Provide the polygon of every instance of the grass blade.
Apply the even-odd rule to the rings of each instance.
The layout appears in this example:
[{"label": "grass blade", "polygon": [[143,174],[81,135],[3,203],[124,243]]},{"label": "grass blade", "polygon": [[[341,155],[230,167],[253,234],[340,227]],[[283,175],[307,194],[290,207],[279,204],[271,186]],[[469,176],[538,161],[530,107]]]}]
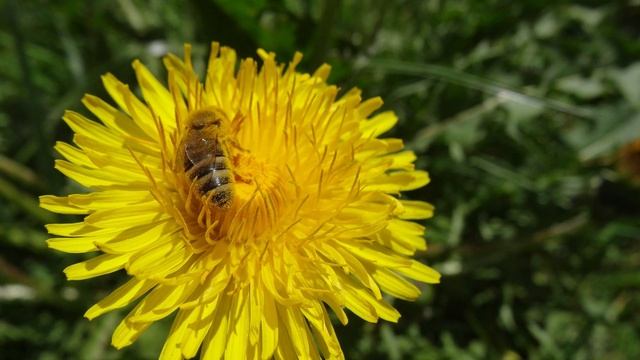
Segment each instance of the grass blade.
[{"label": "grass blade", "polygon": [[470,74],[448,67],[432,64],[425,64],[387,59],[375,59],[370,62],[371,67],[391,73],[433,78],[484,92],[511,101],[534,107],[549,109],[577,117],[584,118],[593,118],[593,114],[589,111],[578,107],[555,100],[527,94],[510,88],[495,81]]}]

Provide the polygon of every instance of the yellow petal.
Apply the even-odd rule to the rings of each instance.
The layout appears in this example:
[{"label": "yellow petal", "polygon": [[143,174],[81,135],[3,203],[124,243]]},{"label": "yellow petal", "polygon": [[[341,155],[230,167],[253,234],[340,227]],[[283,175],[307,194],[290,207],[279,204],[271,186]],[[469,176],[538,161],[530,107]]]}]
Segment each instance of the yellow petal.
[{"label": "yellow petal", "polygon": [[416,248],[410,245],[403,241],[399,241],[394,237],[393,237],[389,231],[385,229],[381,231],[377,234],[374,237],[378,242],[391,250],[399,255],[409,257],[413,256],[416,252]]},{"label": "yellow petal", "polygon": [[363,134],[363,137],[367,138],[371,137],[375,138],[389,130],[396,124],[398,120],[396,114],[390,111],[386,111],[375,116],[369,120],[363,121],[361,125],[361,130]]},{"label": "yellow petal", "polygon": [[280,335],[278,346],[274,354],[275,355],[275,359],[279,360],[283,360],[298,359],[298,357],[294,348],[291,337],[286,333]]},{"label": "yellow petal", "polygon": [[401,243],[410,248],[420,250],[426,250],[427,246],[424,237],[424,228],[422,225],[412,222],[394,219],[388,222],[386,230],[379,233],[380,237],[384,240],[387,239],[390,241]]},{"label": "yellow petal", "polygon": [[167,285],[161,284],[156,286],[135,308],[127,317],[127,321],[133,323],[145,323],[159,320],[167,316],[177,309],[199,286],[198,281],[191,281],[176,285]]},{"label": "yellow petal", "polygon": [[[173,80],[183,94],[187,94],[187,85],[190,81],[190,75],[193,76],[193,75],[186,67],[183,61],[179,58],[173,54],[167,54],[163,59],[163,64],[167,69],[169,73],[169,85]],[[207,81],[210,76],[208,71],[207,76]],[[175,100],[175,96],[172,98]],[[171,85],[170,88],[171,91]]]},{"label": "yellow petal", "polygon": [[87,310],[84,315],[87,318],[91,320],[107,312],[124,307],[128,305],[146,293],[156,285],[156,282],[142,279],[132,278],[126,283],[114,291]]},{"label": "yellow petal", "polygon": [[375,190],[390,193],[397,193],[400,191],[414,190],[424,186],[431,181],[427,172],[415,170],[417,171],[400,171],[389,174],[385,174],[370,180],[366,182],[366,190],[371,191]]},{"label": "yellow petal", "polygon": [[342,295],[338,293],[327,293],[319,295],[319,300],[320,300],[329,306],[336,316],[337,318],[343,326],[348,324],[348,318],[344,310],[344,303]]},{"label": "yellow petal", "polygon": [[128,86],[121,82],[114,76],[109,73],[102,77],[104,87],[120,108],[126,112],[147,135],[155,139],[158,135],[156,124],[149,110],[131,91]]},{"label": "yellow petal", "polygon": [[75,134],[82,135],[113,146],[118,146],[122,144],[122,138],[118,136],[113,131],[98,123],[90,120],[78,113],[71,111],[66,111],[63,117],[63,119],[75,133]]},{"label": "yellow petal", "polygon": [[136,252],[144,248],[166,243],[172,240],[168,234],[173,234],[178,228],[176,224],[171,220],[164,220],[166,221],[152,222],[138,226],[130,227],[118,232],[101,235],[92,236],[93,241],[103,252],[112,254]]},{"label": "yellow petal", "polygon": [[248,343],[249,338],[250,308],[248,298],[248,291],[246,287],[245,289],[237,292],[233,297],[230,309],[230,316],[233,321],[229,323],[229,333],[224,358],[231,360],[240,359],[245,357],[247,353],[249,342]]},{"label": "yellow petal", "polygon": [[264,301],[264,306],[263,315],[261,321],[261,358],[266,360],[272,357],[279,341],[279,329],[278,316],[275,303],[268,291],[263,291]]},{"label": "yellow petal", "polygon": [[69,223],[53,224],[49,224],[45,225],[48,233],[53,235],[66,236],[74,236],[76,233],[86,229],[86,225],[82,222],[78,222],[76,223]]},{"label": "yellow petal", "polygon": [[374,307],[370,303],[363,299],[362,295],[366,291],[358,291],[351,288],[347,286],[343,286],[343,290],[341,294],[343,295],[346,307],[359,317],[364,320],[368,322],[375,323],[378,321],[378,317]]},{"label": "yellow petal", "polygon": [[68,253],[82,253],[94,251],[98,250],[93,241],[89,239],[83,238],[52,238],[47,240],[47,247],[60,251]]},{"label": "yellow petal", "polygon": [[80,208],[76,206],[69,203],[69,198],[65,196],[61,197],[50,195],[44,195],[39,197],[40,203],[40,207],[53,212],[63,214],[87,214],[88,210]]},{"label": "yellow petal", "polygon": [[90,111],[109,128],[127,137],[131,137],[146,141],[151,140],[151,138],[127,115],[114,108],[98,97],[91,95],[85,95],[82,100],[82,101],[85,106]]},{"label": "yellow petal", "polygon": [[355,257],[348,252],[342,249],[338,248],[342,256],[346,261],[348,268],[357,279],[372,292],[377,299],[381,298],[380,290],[376,283],[367,270],[363,264]]},{"label": "yellow petal", "polygon": [[230,296],[224,295],[221,299],[212,321],[210,329],[203,342],[203,347],[201,356],[202,360],[217,360],[222,357],[227,346],[227,342],[230,317],[229,311],[232,299]]},{"label": "yellow petal", "polygon": [[325,359],[344,359],[344,355],[342,351],[333,327],[326,310],[321,303],[313,302],[310,306],[302,307],[301,310],[308,322],[311,326],[316,339]]},{"label": "yellow petal", "polygon": [[402,205],[402,209],[399,209],[397,214],[400,219],[426,219],[432,217],[434,210],[434,206],[426,202],[421,201],[399,200]]},{"label": "yellow petal", "polygon": [[387,155],[382,158],[391,160],[391,164],[388,169],[397,169],[414,170],[414,162],[417,158],[413,151],[402,151],[393,154]]},{"label": "yellow petal", "polygon": [[365,298],[374,306],[374,307],[378,316],[383,319],[392,322],[397,322],[400,317],[400,313],[383,299],[377,300],[370,295]]},{"label": "yellow petal", "polygon": [[313,75],[314,78],[319,78],[323,80],[325,82],[329,75],[331,70],[331,66],[327,64],[323,64],[317,68]]},{"label": "yellow petal", "polygon": [[101,229],[87,224],[83,222],[76,223],[56,224],[49,224],[45,226],[50,234],[55,235],[69,237],[98,236],[100,236],[116,232],[116,230],[110,229]]},{"label": "yellow petal", "polygon": [[414,171],[416,166],[412,163],[416,160],[415,154],[411,151],[403,151],[376,157],[372,157],[363,162],[362,169],[363,173],[367,174],[367,177],[377,177],[392,170],[397,170]]},{"label": "yellow petal", "polygon": [[357,224],[355,225],[370,224],[375,224],[385,222],[389,217],[389,213],[391,209],[391,204],[382,204],[369,201],[361,201],[353,203],[341,210],[333,222],[339,222],[348,225]]},{"label": "yellow petal", "polygon": [[133,255],[126,267],[127,272],[131,275],[139,277],[152,277],[156,279],[160,279],[168,276],[181,267],[191,259],[192,253],[186,248],[185,243],[181,238],[173,236],[171,241],[164,242],[160,242],[155,246]]},{"label": "yellow petal", "polygon": [[372,295],[370,291],[344,274],[340,274],[342,289],[342,295],[344,295],[345,303],[349,309],[353,311],[357,315],[366,321],[373,322],[377,322],[378,317],[392,322],[396,322],[400,316],[399,312],[382,299],[377,299]]},{"label": "yellow petal", "polygon": [[206,280],[202,283],[205,288],[201,295],[198,297],[182,304],[180,308],[188,308],[201,306],[221,296],[221,292],[227,287],[231,277],[230,266],[225,263],[213,268]]},{"label": "yellow petal", "polygon": [[387,269],[376,267],[372,274],[373,277],[378,283],[384,292],[398,298],[406,300],[415,300],[420,295],[420,291],[417,287],[406,280]]},{"label": "yellow petal", "polygon": [[76,147],[66,143],[62,142],[56,142],[54,149],[61,155],[72,163],[79,165],[84,166],[91,168],[96,168],[95,164],[93,164],[87,155],[80,149]]},{"label": "yellow petal", "polygon": [[283,304],[294,304],[298,301],[287,296],[287,292],[281,284],[278,274],[274,273],[273,267],[267,266],[262,268],[261,275],[261,280],[265,287],[271,294],[278,303]]},{"label": "yellow petal", "polygon": [[68,196],[68,202],[74,206],[85,209],[94,210],[108,209],[116,207],[120,207],[126,205],[147,202],[154,200],[153,197],[149,191],[121,190],[106,190],[84,194],[74,194]]},{"label": "yellow petal", "polygon": [[117,349],[121,349],[132,344],[152,323],[129,323],[125,317],[119,324],[114,331],[111,341],[112,345]]},{"label": "yellow petal", "polygon": [[170,329],[167,337],[164,342],[161,352],[158,358],[160,360],[165,360],[182,359],[182,353],[181,342],[185,335],[186,330],[189,323],[188,321],[190,316],[193,312],[193,309],[189,310],[180,310],[174,320]]},{"label": "yellow petal", "polygon": [[186,358],[191,358],[195,357],[206,335],[209,331],[211,327],[213,318],[213,314],[218,305],[220,297],[216,297],[213,301],[203,305],[198,309],[192,309],[193,313],[198,315],[196,319],[191,324],[186,331],[187,331],[183,337],[182,350],[182,355]]},{"label": "yellow petal", "polygon": [[435,270],[415,260],[411,260],[411,265],[408,267],[401,267],[393,269],[399,273],[412,279],[426,283],[440,283],[440,274]]},{"label": "yellow petal", "polygon": [[161,352],[160,359],[174,359],[191,358],[195,356],[197,350],[210,326],[210,318],[217,303],[217,298],[214,302],[195,308],[184,310],[179,310],[178,314],[175,318]]},{"label": "yellow petal", "polygon": [[83,262],[71,265],[64,269],[64,272],[69,280],[82,280],[114,272],[122,268],[130,258],[131,254],[124,254],[118,255],[104,254]]},{"label": "yellow petal", "polygon": [[280,315],[280,321],[285,325],[293,346],[298,358],[306,359],[310,358],[310,345],[308,341],[308,328],[300,311],[296,308],[284,306],[278,307],[278,312]]},{"label": "yellow petal", "polygon": [[248,302],[250,319],[249,328],[249,344],[254,345],[259,341],[260,337],[261,321],[263,317],[263,311],[264,301],[263,290],[259,283],[256,281],[249,291],[249,300]]},{"label": "yellow petal", "polygon": [[86,217],[85,222],[94,226],[105,228],[110,227],[125,229],[129,227],[152,222],[157,222],[167,218],[167,216],[163,211],[155,200],[142,203],[113,209],[99,210]]},{"label": "yellow petal", "polygon": [[174,129],[176,124],[174,117],[175,115],[175,108],[171,94],[139,60],[135,60],[133,63],[134,70],[144,98],[154,112],[161,120],[168,130]]},{"label": "yellow petal", "polygon": [[373,158],[378,158],[387,154],[391,153],[395,153],[403,149],[403,143],[401,139],[387,138],[383,139],[372,139],[367,141],[359,146],[359,151],[355,155],[355,159],[364,162]]},{"label": "yellow petal", "polygon": [[[92,163],[101,168],[109,168],[113,172],[121,173],[125,171],[136,177],[138,179],[147,180],[146,176],[142,169],[141,165],[156,178],[163,178],[161,157],[153,151],[149,151],[143,146],[139,146],[140,142],[133,142],[129,144],[119,145],[105,144],[89,137],[78,134],[74,136],[74,141],[83,151]],[[114,168],[113,164],[119,164]]]},{"label": "yellow petal", "polygon": [[341,266],[347,266],[347,263],[342,254],[336,247],[331,244],[321,243],[317,243],[317,250],[321,252],[331,263]]},{"label": "yellow petal", "polygon": [[358,113],[362,118],[366,118],[367,117],[376,110],[380,108],[383,104],[383,100],[379,97],[375,97],[373,98],[365,100],[367,101],[362,102],[358,108]]},{"label": "yellow petal", "polygon": [[345,248],[355,255],[376,265],[387,267],[405,267],[410,266],[411,260],[402,257],[388,252],[385,248],[374,243],[359,242],[361,243],[353,242],[347,242],[345,241],[338,244]]},{"label": "yellow petal", "polygon": [[55,168],[73,180],[86,187],[90,188],[94,187],[98,188],[111,186],[120,184],[121,185],[125,184],[132,188],[141,188],[146,189],[148,186],[148,181],[140,182],[131,182],[128,177],[124,177],[120,174],[116,175],[111,171],[115,169],[90,169],[76,165],[66,161],[60,160],[56,160],[55,164]]}]

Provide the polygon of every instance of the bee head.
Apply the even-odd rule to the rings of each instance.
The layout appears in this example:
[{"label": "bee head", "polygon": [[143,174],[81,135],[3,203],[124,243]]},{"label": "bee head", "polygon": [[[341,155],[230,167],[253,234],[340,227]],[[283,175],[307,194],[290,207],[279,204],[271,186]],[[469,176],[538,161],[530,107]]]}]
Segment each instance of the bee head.
[{"label": "bee head", "polygon": [[200,110],[192,114],[190,117],[189,127],[194,130],[200,131],[206,129],[216,129],[221,127],[223,122],[224,116],[221,112],[210,109],[203,109],[205,110]]},{"label": "bee head", "polygon": [[191,128],[195,130],[201,130],[205,128],[212,127],[220,127],[221,122],[218,118],[214,120],[196,120],[191,124]]}]

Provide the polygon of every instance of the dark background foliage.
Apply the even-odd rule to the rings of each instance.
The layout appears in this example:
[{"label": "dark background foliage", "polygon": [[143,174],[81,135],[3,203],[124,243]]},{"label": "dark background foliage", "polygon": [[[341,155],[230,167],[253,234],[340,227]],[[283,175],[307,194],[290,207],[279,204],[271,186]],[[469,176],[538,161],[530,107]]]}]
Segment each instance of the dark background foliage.
[{"label": "dark background foliage", "polygon": [[168,51],[181,54],[183,42],[191,42],[201,70],[212,39],[236,48],[241,56],[254,56],[258,46],[277,53],[280,61],[287,61],[297,49],[306,54],[300,69],[311,71],[324,61],[334,66],[330,81],[344,88],[361,87],[366,97],[383,96],[385,109],[397,111],[401,123],[391,132],[419,154],[418,166],[431,171],[432,184],[408,195],[437,205],[437,215],[427,222],[430,250],[418,256],[442,272],[443,284],[423,287],[424,295],[415,303],[395,301],[403,316],[398,324],[368,324],[351,317],[350,325],[336,329],[349,359],[640,359],[640,244],[640,186],[617,167],[620,148],[640,136],[640,1],[462,0],[328,0],[321,2],[297,0],[137,1],[81,1],[7,0],[0,3],[0,359],[144,359],[156,357],[170,325],[166,321],[151,328],[135,345],[119,352],[109,346],[111,332],[124,313],[110,314],[89,323],[81,314],[123,279],[121,274],[80,282],[66,282],[61,270],[84,257],[47,250],[43,223],[70,220],[38,209],[36,195],[48,193],[62,194],[82,190],[53,170],[55,140],[70,140],[71,134],[60,120],[64,108],[83,111],[79,100],[85,92],[105,96],[99,77],[108,70],[135,87],[131,61],[137,57],[164,78],[160,57]]}]

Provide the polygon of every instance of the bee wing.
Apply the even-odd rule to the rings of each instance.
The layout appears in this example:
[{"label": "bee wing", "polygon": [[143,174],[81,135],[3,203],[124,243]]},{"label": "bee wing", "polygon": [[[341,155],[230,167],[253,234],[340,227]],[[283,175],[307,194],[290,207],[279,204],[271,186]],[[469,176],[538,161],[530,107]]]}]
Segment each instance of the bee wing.
[{"label": "bee wing", "polygon": [[219,147],[218,142],[217,136],[214,138],[201,138],[196,141],[187,141],[185,145],[185,154],[190,163],[194,165],[206,159],[210,158],[215,157]]}]

